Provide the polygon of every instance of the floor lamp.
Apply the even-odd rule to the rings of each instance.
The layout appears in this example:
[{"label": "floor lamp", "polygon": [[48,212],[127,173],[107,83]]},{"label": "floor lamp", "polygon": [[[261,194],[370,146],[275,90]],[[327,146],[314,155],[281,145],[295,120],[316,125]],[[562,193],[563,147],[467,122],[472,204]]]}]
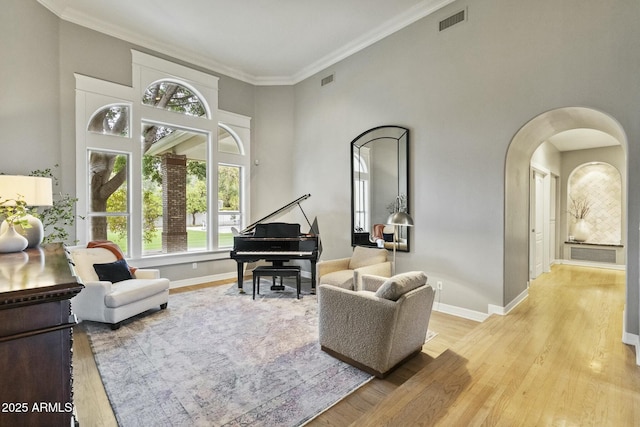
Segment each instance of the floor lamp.
[{"label": "floor lamp", "polygon": [[387,220],[387,224],[393,225],[394,229],[393,256],[392,271],[392,275],[395,275],[396,269],[396,251],[398,243],[397,235],[399,226],[405,226],[409,227],[414,225],[414,222],[411,216],[405,212],[398,211],[390,215]]}]

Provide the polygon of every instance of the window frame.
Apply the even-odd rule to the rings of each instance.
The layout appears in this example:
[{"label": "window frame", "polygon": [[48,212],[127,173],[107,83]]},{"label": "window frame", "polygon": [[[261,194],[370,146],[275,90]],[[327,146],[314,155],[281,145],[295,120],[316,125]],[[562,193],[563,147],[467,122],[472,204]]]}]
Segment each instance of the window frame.
[{"label": "window frame", "polygon": [[[128,258],[135,261],[137,266],[143,267],[228,258],[229,247],[218,247],[218,168],[221,163],[240,167],[240,208],[243,227],[250,209],[249,204],[250,118],[239,114],[218,110],[218,78],[192,69],[132,50],[134,86],[130,87],[76,74],[76,173],[77,215],[86,217],[89,209],[88,154],[90,150],[109,151],[126,154],[129,160],[128,169],[129,225]],[[207,249],[203,251],[143,255],[142,228],[142,152],[141,137],[143,122],[189,130],[207,135],[207,191],[209,202],[207,213]],[[143,104],[142,96],[149,85],[162,80],[170,80],[185,86],[200,98],[206,110],[205,116],[192,116]],[[129,136],[116,136],[88,131],[89,119],[99,110],[113,104],[127,104],[130,109]],[[222,127],[230,133],[239,145],[240,154],[225,153],[218,150],[218,127]],[[90,222],[81,220],[76,222],[76,237],[79,242],[86,243],[89,237]]]}]

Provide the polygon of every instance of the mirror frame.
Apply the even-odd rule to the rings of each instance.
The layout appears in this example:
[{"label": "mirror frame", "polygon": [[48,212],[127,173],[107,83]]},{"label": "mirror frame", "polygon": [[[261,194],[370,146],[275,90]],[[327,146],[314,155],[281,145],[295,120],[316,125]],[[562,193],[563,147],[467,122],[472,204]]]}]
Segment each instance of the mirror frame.
[{"label": "mirror frame", "polygon": [[[411,203],[410,205],[409,166],[409,155],[410,133],[409,129],[401,126],[393,125],[385,125],[372,128],[365,131],[352,140],[350,144],[351,154],[350,160],[351,168],[351,242],[352,246],[364,246],[377,247],[376,243],[371,241],[371,229],[360,232],[356,232],[356,219],[355,204],[356,200],[355,177],[356,172],[355,161],[355,156],[361,147],[374,143],[379,140],[396,140],[397,153],[397,165],[396,167],[397,187],[396,199],[401,193],[400,188],[406,189],[405,212],[410,213]],[[406,245],[401,246],[397,244],[396,251],[410,252],[410,236],[409,227],[404,226],[399,228],[399,234],[406,237]],[[393,249],[394,243],[388,242],[384,245],[388,249]],[[404,150],[401,146],[401,140],[404,140]],[[404,153],[404,162],[401,161]],[[373,192],[374,188],[368,191]],[[373,227],[372,223],[369,228]]]}]

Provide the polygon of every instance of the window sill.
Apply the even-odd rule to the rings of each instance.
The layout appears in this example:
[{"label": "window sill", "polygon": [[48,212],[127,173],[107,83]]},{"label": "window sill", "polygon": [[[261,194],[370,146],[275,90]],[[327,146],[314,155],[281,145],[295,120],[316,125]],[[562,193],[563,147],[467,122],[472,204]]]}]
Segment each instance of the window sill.
[{"label": "window sill", "polygon": [[148,256],[141,258],[133,258],[127,259],[127,262],[139,268],[151,268],[197,262],[214,261],[231,259],[230,254],[231,248],[212,251],[195,252],[176,254],[163,254]]}]

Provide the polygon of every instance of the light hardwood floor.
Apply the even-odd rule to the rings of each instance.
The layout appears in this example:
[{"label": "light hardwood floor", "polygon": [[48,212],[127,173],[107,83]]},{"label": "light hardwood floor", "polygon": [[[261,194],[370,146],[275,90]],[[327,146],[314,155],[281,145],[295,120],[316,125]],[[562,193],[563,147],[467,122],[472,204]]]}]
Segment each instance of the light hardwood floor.
[{"label": "light hardwood floor", "polygon": [[[439,334],[424,346],[423,352],[382,380],[373,380],[312,421],[310,426],[407,426],[411,425],[474,426],[486,425],[507,426],[640,426],[640,368],[636,366],[634,349],[622,343],[622,311],[624,307],[624,272],[559,265],[533,282],[527,299],[506,316],[492,316],[482,324],[436,312],[431,317],[430,328]],[[81,426],[116,426],[115,421],[96,368],[86,335],[79,326],[74,336],[75,399]]]}]

